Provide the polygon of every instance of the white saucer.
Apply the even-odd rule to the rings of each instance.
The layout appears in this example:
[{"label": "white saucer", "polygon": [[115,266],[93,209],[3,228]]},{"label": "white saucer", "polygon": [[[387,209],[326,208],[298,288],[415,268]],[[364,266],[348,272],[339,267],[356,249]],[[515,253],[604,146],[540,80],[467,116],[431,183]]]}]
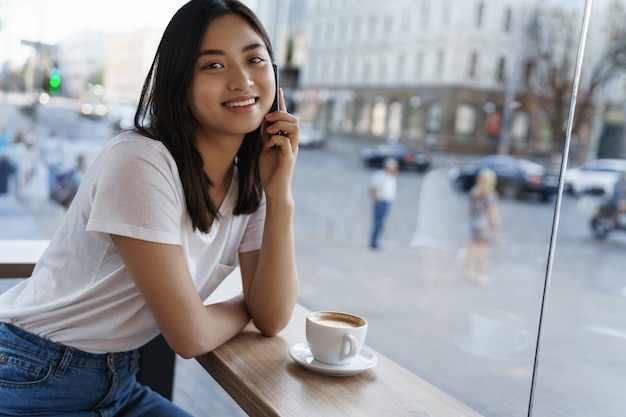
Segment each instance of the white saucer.
[{"label": "white saucer", "polygon": [[353,359],[351,363],[344,365],[331,365],[320,362],[314,359],[310,351],[306,342],[301,342],[291,347],[289,351],[290,356],[299,364],[304,367],[315,372],[326,375],[339,376],[352,376],[364,371],[373,367],[378,363],[378,359],[376,355],[363,347],[360,353]]},{"label": "white saucer", "polygon": [[476,343],[475,339],[470,335],[465,335],[455,339],[455,344],[461,349],[469,353],[488,358],[494,359],[517,360],[524,360],[530,358],[530,347],[525,345],[520,346],[510,353],[506,353],[491,351],[483,345]]}]

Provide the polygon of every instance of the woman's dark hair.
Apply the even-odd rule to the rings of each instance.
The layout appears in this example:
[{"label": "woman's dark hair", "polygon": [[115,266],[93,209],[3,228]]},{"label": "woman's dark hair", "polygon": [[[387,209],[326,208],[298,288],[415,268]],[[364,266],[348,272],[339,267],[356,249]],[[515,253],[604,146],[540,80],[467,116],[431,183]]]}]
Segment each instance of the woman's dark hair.
[{"label": "woman's dark hair", "polygon": [[[263,40],[273,62],[273,53],[269,38],[261,22],[249,8],[237,0],[191,0],[180,8],[172,18],[165,30],[144,83],[134,121],[135,130],[144,135],[161,142],[167,147],[177,164],[184,191],[186,205],[194,227],[205,233],[209,231],[213,219],[218,218],[219,212],[208,191],[213,182],[204,172],[202,158],[196,147],[193,128],[196,123],[188,104],[188,92],[193,78],[196,61],[206,29],[214,19],[230,14],[239,16],[249,23]],[[258,158],[262,148],[261,125],[254,131],[246,134],[236,157],[239,176],[239,191],[233,214],[250,214],[258,209],[262,196],[262,187],[258,170]]]}]

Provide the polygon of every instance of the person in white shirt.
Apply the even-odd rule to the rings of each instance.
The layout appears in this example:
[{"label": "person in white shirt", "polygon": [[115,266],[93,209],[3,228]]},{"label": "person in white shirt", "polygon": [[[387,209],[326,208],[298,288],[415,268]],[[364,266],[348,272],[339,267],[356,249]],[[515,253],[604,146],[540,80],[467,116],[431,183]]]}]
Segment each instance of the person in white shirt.
[{"label": "person in white shirt", "polygon": [[396,197],[397,187],[397,180],[398,162],[393,158],[387,158],[384,162],[384,169],[376,171],[371,180],[370,187],[370,192],[373,202],[373,222],[369,245],[371,249],[379,249],[379,241],[390,206]]},{"label": "person in white shirt", "polygon": [[[280,89],[280,109],[269,113],[276,93],[272,48],[263,26],[250,9],[237,0],[191,0],[180,8],[166,27],[141,93],[133,128],[114,138],[91,163],[62,222],[30,278],[0,295],[0,415],[105,415],[190,416],[185,411],[136,381],[138,349],[161,333],[175,353],[187,359],[209,352],[234,337],[250,322],[265,336],[274,336],[287,325],[297,301],[298,287],[293,227],[294,205],[291,184],[298,149],[299,119],[285,111],[285,100]],[[222,303],[204,304],[207,298],[230,272],[240,266],[243,293]]]}]

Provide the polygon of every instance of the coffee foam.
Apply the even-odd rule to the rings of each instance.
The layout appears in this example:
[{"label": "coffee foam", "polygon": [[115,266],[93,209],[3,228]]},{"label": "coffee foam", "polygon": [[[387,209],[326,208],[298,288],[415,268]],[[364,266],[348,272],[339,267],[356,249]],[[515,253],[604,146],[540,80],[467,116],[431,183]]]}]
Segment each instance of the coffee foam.
[{"label": "coffee foam", "polygon": [[366,324],[365,320],[359,317],[350,314],[338,312],[317,312],[315,313],[311,313],[309,317],[311,321],[325,325],[336,327],[358,327],[362,326]]}]

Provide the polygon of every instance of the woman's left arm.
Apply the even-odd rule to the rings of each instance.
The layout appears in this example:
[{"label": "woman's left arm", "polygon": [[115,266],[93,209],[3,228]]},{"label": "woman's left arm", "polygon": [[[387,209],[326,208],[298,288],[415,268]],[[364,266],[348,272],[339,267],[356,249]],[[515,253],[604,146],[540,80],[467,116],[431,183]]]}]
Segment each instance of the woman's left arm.
[{"label": "woman's left arm", "polygon": [[[268,137],[259,159],[259,168],[266,199],[266,215],[261,250],[243,253],[239,256],[246,306],[255,325],[263,334],[271,336],[276,334],[286,326],[290,318],[298,296],[298,277],[295,256],[294,227],[294,201],[291,189],[291,182],[298,151],[299,127],[298,119],[284,110],[279,110],[266,115]],[[284,97],[281,89],[280,94],[280,109],[285,109]]]}]

